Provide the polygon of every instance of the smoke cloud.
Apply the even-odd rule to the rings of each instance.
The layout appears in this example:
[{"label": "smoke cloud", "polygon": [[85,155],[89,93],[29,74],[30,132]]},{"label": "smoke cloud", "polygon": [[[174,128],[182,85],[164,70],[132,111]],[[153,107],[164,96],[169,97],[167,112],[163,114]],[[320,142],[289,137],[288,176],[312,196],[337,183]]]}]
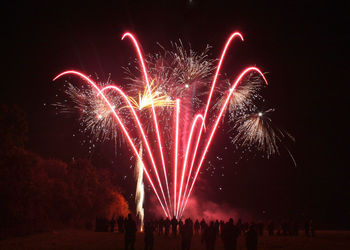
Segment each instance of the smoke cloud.
[{"label": "smoke cloud", "polygon": [[[252,217],[249,213],[239,208],[232,208],[229,204],[223,203],[217,203],[200,198],[196,196],[191,196],[188,202],[182,218],[183,219],[190,217],[193,220],[199,219],[200,221],[203,217],[207,221],[223,220],[226,221],[232,218],[236,221],[241,218],[244,221],[251,221]],[[147,217],[155,218],[166,217],[156,197],[152,195],[149,200],[149,204],[147,206]]]},{"label": "smoke cloud", "polygon": [[186,208],[184,212],[183,217],[185,218],[189,217],[193,219],[199,219],[199,220],[203,218],[207,221],[216,220],[222,220],[226,221],[232,217],[236,222],[240,218],[244,220],[251,220],[251,216],[245,212],[239,210],[242,209],[233,208],[229,205],[224,203],[219,204],[211,201],[206,201],[198,198],[193,195],[189,200]]}]

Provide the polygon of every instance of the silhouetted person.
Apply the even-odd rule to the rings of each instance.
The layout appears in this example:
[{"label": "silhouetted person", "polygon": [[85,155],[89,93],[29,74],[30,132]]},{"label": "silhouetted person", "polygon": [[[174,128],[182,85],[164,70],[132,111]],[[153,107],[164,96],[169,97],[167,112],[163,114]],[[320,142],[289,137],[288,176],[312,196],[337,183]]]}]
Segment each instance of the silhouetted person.
[{"label": "silhouetted person", "polygon": [[193,236],[193,226],[190,219],[186,219],[185,222],[184,226],[183,224],[183,229],[181,233],[182,238],[181,245],[182,250],[189,250],[191,245],[191,241]]},{"label": "silhouetted person", "polygon": [[288,222],[288,235],[294,235],[294,220],[293,219],[289,219]]},{"label": "silhouetted person", "polygon": [[194,226],[195,234],[199,235],[197,234],[199,234],[200,225],[198,220],[197,218],[194,224]]},{"label": "silhouetted person", "polygon": [[98,217],[96,217],[95,224],[95,232],[100,232],[100,218]]},{"label": "silhouetted person", "polygon": [[148,222],[146,222],[144,226],[144,236],[145,246],[145,250],[153,250],[154,244],[154,237],[153,233],[154,231],[154,227],[152,223]]},{"label": "silhouetted person", "polygon": [[215,249],[216,235],[217,234],[214,223],[212,220],[210,223],[210,226],[205,226],[203,237],[203,239],[205,243],[206,247],[207,250],[213,250]]},{"label": "silhouetted person", "polygon": [[299,232],[299,225],[297,220],[294,220],[293,227],[293,235],[296,235],[297,236]]},{"label": "silhouetted person", "polygon": [[240,219],[238,219],[238,221],[236,225],[236,227],[237,227],[239,231],[239,234],[240,236],[243,229],[242,220]]},{"label": "silhouetted person", "polygon": [[113,232],[114,232],[114,230],[116,222],[114,218],[115,217],[113,217],[110,222],[110,231]]},{"label": "silhouetted person", "polygon": [[169,236],[169,231],[171,222],[170,222],[169,218],[165,218],[167,219],[164,221],[165,232],[165,236]]},{"label": "silhouetted person", "polygon": [[304,230],[305,230],[305,234],[306,236],[310,236],[310,224],[308,219],[305,223]]},{"label": "silhouetted person", "polygon": [[237,248],[237,239],[239,235],[239,229],[235,226],[232,218],[230,218],[229,222],[228,222],[222,226],[222,238],[224,245],[224,249],[227,250],[236,250]]},{"label": "silhouetted person", "polygon": [[184,224],[180,218],[178,225],[179,225],[179,233],[181,234],[183,230]]},{"label": "silhouetted person", "polygon": [[175,215],[171,221],[172,230],[172,234],[175,238],[177,234],[177,228],[178,222],[176,218],[175,219]]},{"label": "silhouetted person", "polygon": [[264,235],[263,234],[264,227],[264,223],[263,222],[259,222],[257,225],[257,229],[260,236]]},{"label": "silhouetted person", "polygon": [[201,234],[203,235],[203,234],[205,230],[207,225],[203,217],[200,223]]},{"label": "silhouetted person", "polygon": [[103,222],[104,226],[104,232],[109,232],[110,222],[107,218],[102,219],[104,220],[104,224]]},{"label": "silhouetted person", "polygon": [[245,222],[242,226],[242,230],[243,232],[247,232],[249,228],[249,226],[248,222]]},{"label": "silhouetted person", "polygon": [[118,216],[120,217],[117,219],[118,228],[118,232],[120,233],[124,233],[124,218],[122,216]]},{"label": "silhouetted person", "polygon": [[257,250],[258,236],[257,232],[254,230],[254,226],[252,224],[246,235],[246,244],[247,250]]},{"label": "silhouetted person", "polygon": [[192,230],[192,235],[193,233],[193,221],[190,219],[192,218],[188,218],[191,230]]},{"label": "silhouetted person", "polygon": [[130,214],[128,214],[128,218],[125,223],[125,248],[126,250],[129,249],[129,245],[130,246],[132,250],[134,250],[134,248],[136,237],[136,232],[137,230],[135,221],[132,219],[132,215]]},{"label": "silhouetted person", "polygon": [[268,228],[269,236],[275,235],[274,234],[274,222],[272,221],[268,224]]},{"label": "silhouetted person", "polygon": [[279,236],[283,235],[282,234],[282,227],[283,226],[279,225],[276,235]]},{"label": "silhouetted person", "polygon": [[221,235],[222,235],[224,229],[225,223],[223,220],[220,220],[220,224],[219,227]]},{"label": "silhouetted person", "polygon": [[264,224],[261,220],[257,225],[257,229],[260,236],[263,236],[264,232]]},{"label": "silhouetted person", "polygon": [[158,231],[159,235],[163,234],[164,221],[162,217],[158,222]]},{"label": "silhouetted person", "polygon": [[281,224],[282,229],[282,233],[285,237],[287,235],[288,229],[288,224],[286,219],[284,219]]},{"label": "silhouetted person", "polygon": [[312,219],[309,220],[309,225],[311,232],[311,236],[314,237],[315,237],[315,229]]},{"label": "silhouetted person", "polygon": [[220,224],[218,220],[216,220],[214,225],[217,236],[219,233],[219,228]]}]

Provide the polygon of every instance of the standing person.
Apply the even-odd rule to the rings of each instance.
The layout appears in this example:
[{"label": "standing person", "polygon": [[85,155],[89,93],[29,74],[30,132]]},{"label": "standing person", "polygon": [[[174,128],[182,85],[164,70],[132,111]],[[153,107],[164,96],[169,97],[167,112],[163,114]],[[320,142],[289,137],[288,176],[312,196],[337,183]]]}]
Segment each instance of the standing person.
[{"label": "standing person", "polygon": [[135,221],[132,219],[132,215],[130,214],[128,214],[128,218],[125,222],[125,249],[128,250],[130,245],[130,249],[132,250],[136,249],[134,247],[136,239],[136,233],[137,229]]},{"label": "standing person", "polygon": [[285,217],[282,221],[281,225],[282,229],[282,233],[285,237],[287,235],[288,229],[288,223],[286,218]]},{"label": "standing person", "polygon": [[239,234],[239,229],[235,226],[232,218],[230,218],[229,222],[228,222],[222,226],[222,238],[224,245],[224,249],[227,250],[236,250],[237,248],[237,239],[240,233]]},{"label": "standing person", "polygon": [[153,250],[154,244],[154,238],[153,231],[154,233],[154,228],[153,224],[148,221],[148,222],[145,223],[144,229],[144,233],[145,237],[144,236],[145,246],[145,250]]},{"label": "standing person", "polygon": [[193,235],[193,222],[190,217],[188,218],[192,232]]},{"label": "standing person", "polygon": [[214,225],[216,232],[217,236],[219,233],[219,228],[220,224],[218,220],[216,220]]},{"label": "standing person", "polygon": [[180,218],[178,225],[179,223],[179,229],[180,235],[182,233],[184,224],[183,223],[181,219]]},{"label": "standing person", "polygon": [[198,220],[197,218],[194,224],[194,228],[196,236],[197,235],[199,234],[200,225]]},{"label": "standing person", "polygon": [[305,234],[306,236],[310,236],[310,226],[309,221],[308,219],[305,223],[304,230],[305,228]]},{"label": "standing person", "polygon": [[191,230],[191,235],[193,235],[193,226],[194,224],[190,217],[188,218],[189,224],[189,230]]},{"label": "standing person", "polygon": [[113,216],[110,222],[110,231],[113,232],[114,232],[114,230],[116,222],[114,218],[114,216]]},{"label": "standing person", "polygon": [[170,222],[169,218],[165,218],[167,219],[164,221],[165,232],[165,236],[169,236],[169,231],[171,222]]},{"label": "standing person", "polygon": [[124,218],[121,216],[119,216],[117,220],[118,228],[118,232],[120,233],[124,233]]},{"label": "standing person", "polygon": [[206,246],[206,250],[213,250],[215,249],[216,235],[217,234],[216,231],[215,226],[213,221],[211,221],[210,224],[210,226],[206,226],[206,227],[204,231],[203,238],[204,241]]},{"label": "standing person", "polygon": [[263,236],[264,227],[264,223],[261,221],[256,225],[257,227],[257,229],[260,236]]},{"label": "standing person", "polygon": [[163,234],[164,221],[162,217],[158,222],[158,234],[161,235]]},{"label": "standing person", "polygon": [[243,229],[243,227],[242,220],[239,218],[237,223],[236,226],[237,227],[239,231],[239,234],[240,236]]},{"label": "standing person", "polygon": [[315,237],[315,229],[312,219],[309,220],[309,225],[311,232],[311,236],[314,237]]},{"label": "standing person", "polygon": [[176,218],[175,219],[175,215],[171,221],[172,230],[172,234],[174,237],[175,238],[177,234],[177,228],[178,222]]},{"label": "standing person", "polygon": [[219,227],[221,236],[222,235],[224,230],[225,222],[222,220],[220,220],[220,224]]},{"label": "standing person", "polygon": [[191,241],[193,236],[193,231],[190,219],[186,219],[184,224],[183,229],[181,233],[182,239],[181,244],[182,250],[189,250],[191,245]]},{"label": "standing person", "polygon": [[299,224],[297,219],[295,219],[293,223],[293,235],[297,236],[299,233]]},{"label": "standing person", "polygon": [[203,235],[207,225],[203,217],[200,223],[201,233]]},{"label": "standing person", "polygon": [[258,236],[257,232],[254,229],[254,225],[251,225],[247,233],[246,238],[246,244],[247,250],[257,250]]},{"label": "standing person", "polygon": [[272,219],[268,225],[268,228],[269,236],[273,236],[274,234],[274,221],[273,223]]},{"label": "standing person", "polygon": [[109,232],[110,221],[105,217],[103,219],[103,232]]},{"label": "standing person", "polygon": [[225,250],[229,250],[231,248],[230,239],[232,238],[231,231],[230,222],[228,222],[222,226],[221,227],[221,237],[223,242],[224,248]]}]

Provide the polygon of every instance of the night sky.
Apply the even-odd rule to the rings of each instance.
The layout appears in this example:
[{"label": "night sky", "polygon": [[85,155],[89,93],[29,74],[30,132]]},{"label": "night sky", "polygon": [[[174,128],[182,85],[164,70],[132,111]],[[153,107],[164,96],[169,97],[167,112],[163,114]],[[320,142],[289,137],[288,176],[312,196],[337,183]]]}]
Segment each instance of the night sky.
[{"label": "night sky", "polygon": [[30,128],[27,148],[43,156],[68,160],[78,157],[90,158],[98,165],[108,164],[115,169],[118,181],[131,202],[134,185],[130,168],[130,153],[124,149],[108,149],[104,146],[98,147],[93,154],[88,154],[87,145],[81,145],[82,136],[77,131],[78,125],[75,120],[56,115],[51,104],[57,101],[56,94],[62,93],[62,84],[52,82],[53,76],[67,69],[77,69],[105,80],[110,75],[115,82],[123,82],[123,67],[136,56],[129,42],[119,41],[124,31],[131,31],[136,34],[145,52],[154,52],[158,49],[156,42],[166,45],[179,39],[190,44],[194,50],[203,50],[207,43],[212,45],[211,56],[217,58],[230,32],[241,31],[245,38],[245,43],[236,43],[230,51],[223,68],[231,79],[245,66],[256,65],[265,72],[270,85],[263,91],[268,107],[277,108],[272,117],[274,122],[295,136],[296,144],[290,148],[297,161],[296,168],[285,152],[269,160],[257,156],[253,158],[245,157],[236,164],[240,156],[233,152],[225,131],[219,132],[216,136],[207,159],[219,169],[213,176],[206,172],[201,175],[194,193],[194,197],[250,214],[255,218],[265,218],[296,214],[313,216],[321,227],[349,228],[350,222],[349,189],[348,132],[348,72],[349,16],[344,5],[303,4],[292,1],[280,1],[280,4],[231,2],[192,0],[170,4],[166,1],[116,1],[112,4],[94,3],[69,3],[49,1],[45,4],[7,3],[2,7],[5,12],[3,24],[2,67],[1,102],[5,104],[17,104],[26,112]]}]

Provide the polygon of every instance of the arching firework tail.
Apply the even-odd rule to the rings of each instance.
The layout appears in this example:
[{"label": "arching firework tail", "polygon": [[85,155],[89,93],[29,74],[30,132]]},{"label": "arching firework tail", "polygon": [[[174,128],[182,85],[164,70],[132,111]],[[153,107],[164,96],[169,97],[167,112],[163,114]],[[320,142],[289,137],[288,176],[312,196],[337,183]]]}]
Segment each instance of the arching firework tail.
[{"label": "arching firework tail", "polygon": [[[146,135],[145,131],[130,99],[119,87],[110,85],[100,89],[95,82],[81,72],[72,70],[63,72],[54,78],[54,81],[65,75],[75,75],[80,77],[89,83],[97,91],[97,96],[101,97],[110,109],[114,117],[124,134],[135,155],[142,166],[149,182],[164,212],[165,216],[170,217],[172,213],[175,217],[181,217],[184,211],[197,179],[199,173],[220,121],[222,118],[233,92],[244,77],[251,72],[255,72],[259,74],[267,84],[266,79],[261,71],[255,67],[249,67],[242,71],[233,83],[227,96],[216,118],[211,130],[207,130],[207,117],[210,104],[223,62],[228,49],[231,43],[235,38],[239,38],[243,41],[243,37],[238,31],[230,35],[224,47],[214,75],[206,105],[205,106],[204,114],[198,113],[193,119],[190,132],[188,135],[187,145],[185,145],[185,155],[183,160],[180,182],[178,186],[179,146],[180,99],[176,100],[175,112],[176,116],[174,155],[174,184],[173,205],[170,194],[167,173],[164,156],[162,140],[154,104],[151,97],[152,116],[155,129],[158,147],[160,153],[167,196],[164,191],[162,182],[159,174],[157,165],[149,142]],[[154,184],[140,153],[137,148],[126,126],[122,121],[104,92],[109,90],[112,90],[122,97],[134,120],[146,149],[147,155],[151,162],[152,168],[156,177],[159,190]],[[122,40],[126,38],[131,39],[136,51],[142,70],[144,80],[150,96],[152,91],[144,59],[139,45],[134,35],[128,32],[122,36]],[[206,140],[202,143],[202,134],[208,135]],[[194,139],[194,133],[199,130],[197,139]],[[197,155],[200,148],[203,149],[199,155]],[[193,180],[190,179],[194,170]],[[189,161],[191,166],[187,171]],[[195,168],[197,160],[199,161]]]}]

